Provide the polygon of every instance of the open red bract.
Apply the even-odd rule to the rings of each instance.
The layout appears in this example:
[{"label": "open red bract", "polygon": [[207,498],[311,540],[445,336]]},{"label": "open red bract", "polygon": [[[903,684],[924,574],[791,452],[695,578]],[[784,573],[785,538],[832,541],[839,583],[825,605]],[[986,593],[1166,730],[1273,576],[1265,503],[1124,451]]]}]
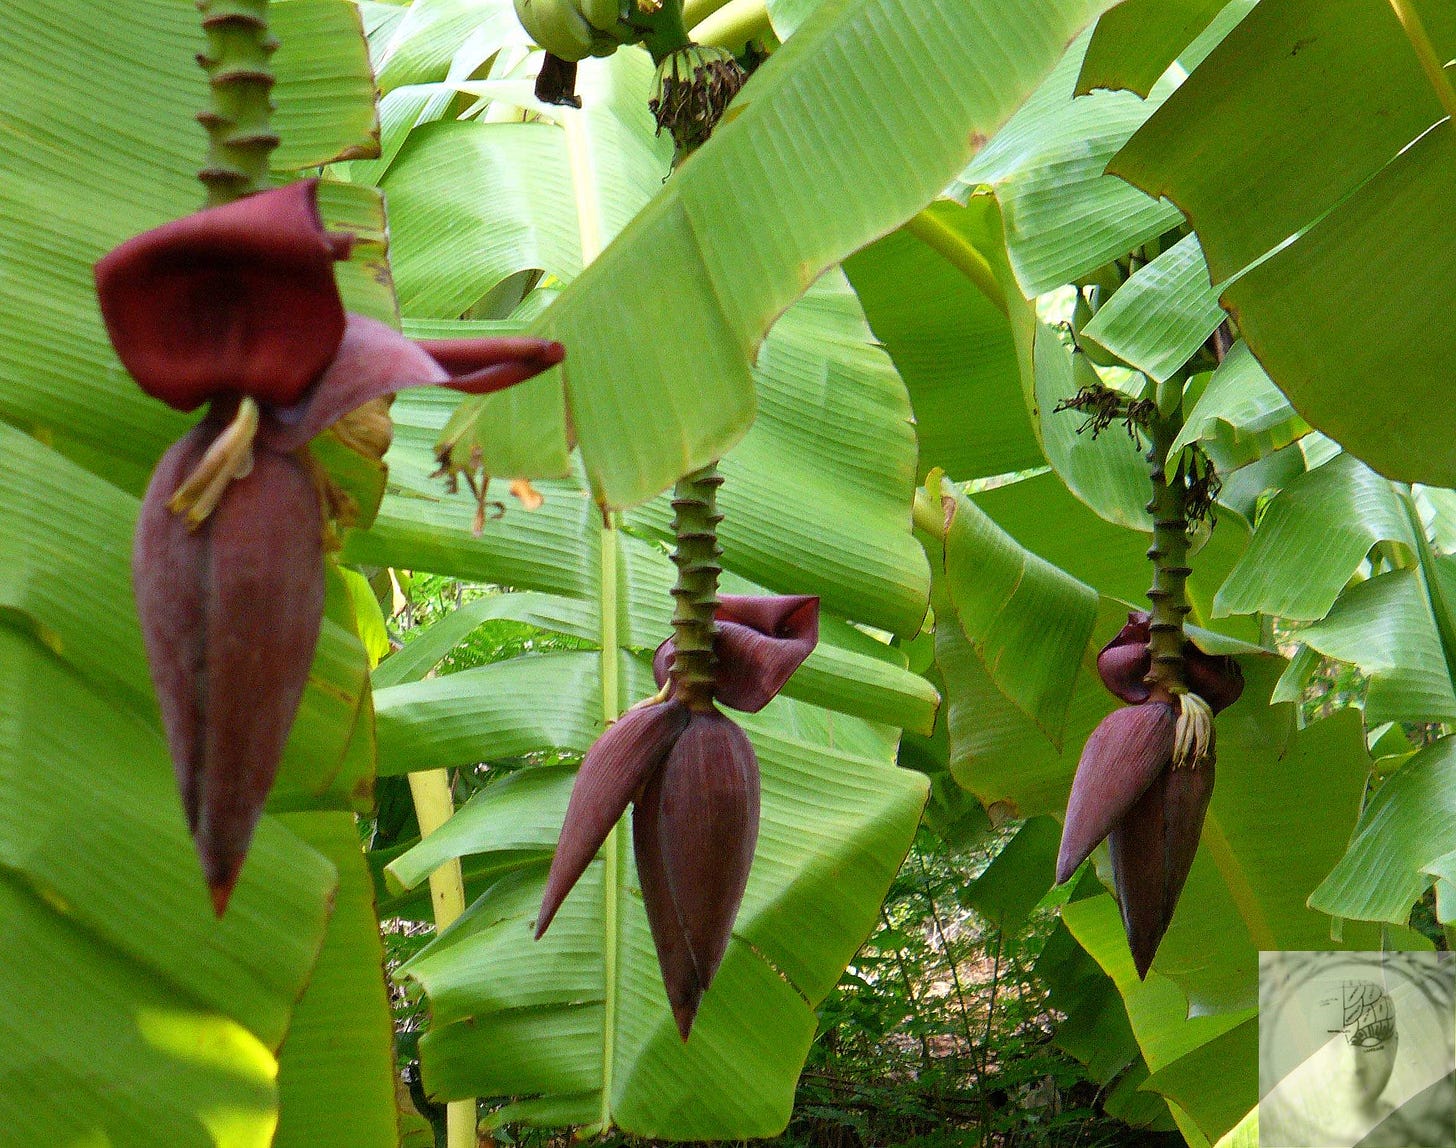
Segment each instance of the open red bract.
[{"label": "open red bract", "polygon": [[102,315],[117,355],[144,391],[179,410],[190,411],[220,394],[246,395],[277,406],[293,405],[332,360],[344,333],[345,313],[333,276],[333,261],[347,256],[352,238],[325,232],[316,204],[316,181],[303,181],[180,218],[124,242],[96,264],[95,274]]}]

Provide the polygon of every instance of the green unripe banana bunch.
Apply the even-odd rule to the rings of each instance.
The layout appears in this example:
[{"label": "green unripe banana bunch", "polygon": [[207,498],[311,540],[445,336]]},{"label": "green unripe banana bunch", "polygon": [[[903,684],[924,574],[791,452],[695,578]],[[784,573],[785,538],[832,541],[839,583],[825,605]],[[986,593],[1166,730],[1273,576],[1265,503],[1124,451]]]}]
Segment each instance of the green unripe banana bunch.
[{"label": "green unripe banana bunch", "polygon": [[525,30],[539,47],[565,61],[576,62],[591,56],[602,57],[611,55],[622,44],[634,41],[639,35],[625,20],[633,0],[514,0],[516,14]]}]

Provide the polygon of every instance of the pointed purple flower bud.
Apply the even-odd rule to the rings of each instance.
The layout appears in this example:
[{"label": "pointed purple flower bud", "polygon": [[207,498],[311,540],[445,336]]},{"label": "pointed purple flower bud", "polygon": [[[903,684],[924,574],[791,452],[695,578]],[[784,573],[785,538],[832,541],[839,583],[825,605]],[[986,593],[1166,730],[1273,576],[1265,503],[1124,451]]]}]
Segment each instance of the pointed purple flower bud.
[{"label": "pointed purple flower bud", "polygon": [[[657,818],[662,860],[671,896],[702,992],[708,989],[725,954],[750,871],[759,828],[760,779],[755,753],[745,732],[731,719],[715,709],[694,713],[663,765]],[[682,1038],[687,1040],[696,1012],[696,1004],[673,1008]]]},{"label": "pointed purple flower bud", "polygon": [[[144,391],[182,411],[213,401],[208,416],[164,455],[149,485],[138,524],[133,567],[139,615],[182,799],[219,916],[231,895],[304,690],[323,614],[323,499],[334,495],[305,450],[309,439],[360,405],[406,386],[436,383],[481,394],[518,383],[563,360],[561,345],[531,338],[414,344],[383,324],[345,313],[334,280],[333,263],[348,256],[353,238],[325,231],[317,206],[317,181],[304,181],[190,215],[127,241],[94,268],[101,311],[117,354]],[[382,452],[390,437],[387,416],[353,438],[357,449]]]},{"label": "pointed purple flower bud", "polygon": [[1214,766],[1211,757],[1196,768],[1164,769],[1124,818],[1114,827],[1108,838],[1116,888],[1127,939],[1139,977],[1145,979],[1172,918],[1195,856],[1214,783]]},{"label": "pointed purple flower bud", "polygon": [[692,710],[676,699],[632,709],[600,738],[585,759],[573,789],[538,917],[536,935],[541,938],[567,894],[601,846],[631,800],[634,804],[632,827],[638,877],[668,999],[682,1039],[687,1041],[701,1000],[723,959],[747,882],[758,834],[760,786],[756,757],[748,737],[736,723],[714,707]]},{"label": "pointed purple flower bud", "polygon": [[682,1038],[687,1039],[706,987],[700,978],[683,924],[672,894],[662,850],[661,827],[662,775],[660,770],[646,786],[633,811],[632,822],[635,861],[649,927],[657,954],[668,1002]]},{"label": "pointed purple flower bud", "polygon": [[1114,827],[1122,820],[1169,762],[1174,748],[1176,717],[1173,706],[1162,701],[1114,710],[1097,726],[1085,744],[1073,782],[1057,864],[1056,883],[1066,882]]},{"label": "pointed purple flower bud", "polygon": [[[813,650],[818,640],[818,598],[814,596],[724,596],[720,600],[714,616],[719,629],[713,645],[717,664],[714,683],[716,700],[727,707],[754,714],[768,704]],[[653,662],[654,676],[659,686],[666,684],[676,649],[671,637],[658,646]]]},{"label": "pointed purple flower bud", "polygon": [[669,700],[629,711],[604,732],[585,757],[575,780],[561,834],[550,869],[535,932],[537,940],[544,934],[564,899],[590,863],[630,803],[658,771],[679,736],[688,725],[689,711],[679,702]]},{"label": "pointed purple flower bud", "polygon": [[270,788],[308,678],[324,604],[321,510],[314,483],[295,456],[258,452],[248,474],[233,480],[227,497],[196,530],[167,506],[172,493],[220,431],[220,420],[207,419],[165,453],[148,487],[138,524],[133,560],[138,612],[183,803],[219,917],[225,909]]},{"label": "pointed purple flower bud", "polygon": [[[1142,705],[1151,695],[1151,687],[1145,680],[1152,666],[1148,646],[1150,635],[1150,616],[1145,612],[1129,612],[1128,622],[1099,653],[1097,661],[1099,675],[1109,692],[1130,705]],[[1184,667],[1189,688],[1206,700],[1215,714],[1239,700],[1243,687],[1242,669],[1232,656],[1206,654],[1189,639],[1183,645]]]}]

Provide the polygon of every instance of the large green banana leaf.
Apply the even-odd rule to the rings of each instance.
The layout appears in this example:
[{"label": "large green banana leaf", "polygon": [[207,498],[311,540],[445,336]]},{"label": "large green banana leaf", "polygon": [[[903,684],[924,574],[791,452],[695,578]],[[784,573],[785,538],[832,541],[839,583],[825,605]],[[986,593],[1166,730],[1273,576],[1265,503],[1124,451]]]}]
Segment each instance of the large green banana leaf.
[{"label": "large green banana leaf", "polygon": [[1081,95],[1099,88],[1131,90],[1146,98],[1168,67],[1178,60],[1191,67],[1184,49],[1223,11],[1251,7],[1254,0],[1242,0],[1230,5],[1227,0],[1126,0],[1098,21],[1078,78],[1076,94]]},{"label": "large green banana leaf", "polygon": [[[114,1143],[195,1145],[397,1144],[390,1032],[372,900],[356,850],[351,809],[367,807],[375,763],[367,668],[343,585],[331,577],[327,617],[302,710],[265,817],[226,919],[213,919],[176,793],[132,605],[128,556],[141,488],[158,454],[188,422],[142,395],[119,368],[99,323],[90,264],[119,240],[198,206],[205,139],[192,116],[205,105],[205,78],[192,59],[204,40],[190,5],[148,0],[119,9],[27,0],[8,9],[0,35],[0,73],[7,92],[0,130],[0,532],[1,768],[8,798],[0,825],[3,968],[13,987],[1,1008],[4,1137],[26,1144]],[[271,25],[286,45],[276,55],[280,172],[372,149],[372,84],[356,8],[345,0],[279,0]],[[325,196],[328,218],[364,232],[358,261],[339,271],[351,307],[386,316],[392,305],[377,280],[383,229],[377,203],[348,188]],[[325,453],[365,510],[381,479]]]},{"label": "large green banana leaf", "polygon": [[1177,210],[1104,173],[1106,163],[1172,89],[1166,81],[1146,102],[1124,92],[1100,92],[1072,100],[1089,36],[1083,36],[1026,103],[956,179],[950,193],[962,200],[983,186],[993,190],[1001,206],[1011,267],[1028,297],[1064,285],[1157,236],[1178,222]]},{"label": "large green banana leaf", "polygon": [[[1014,472],[1040,466],[1043,460],[1030,413],[1023,396],[1015,342],[1003,293],[984,254],[1002,247],[1000,220],[991,197],[978,196],[963,207],[951,201],[938,200],[908,224],[852,256],[844,265],[877,338],[884,343],[909,391],[916,418],[920,474],[937,467],[961,480]],[[966,274],[969,267],[980,273],[976,280]]]},{"label": "large green banana leaf", "polygon": [[[827,267],[923,208],[1050,69],[1068,41],[1102,5],[1096,2],[1029,5],[1011,12],[996,4],[947,0],[920,5],[911,21],[893,0],[827,0],[745,86],[738,111],[654,198],[613,245],[576,280],[533,328],[572,347],[564,377],[573,423],[594,497],[607,506],[626,506],[647,499],[678,476],[720,455],[745,433],[754,410],[750,365],[769,324]],[[561,473],[566,467],[565,405],[542,386],[464,403],[445,438],[462,463],[476,446],[488,473]]]},{"label": "large green banana leaf", "polygon": [[[850,619],[909,637],[919,629],[927,595],[924,559],[909,540],[909,501],[917,466],[903,388],[840,278],[824,279],[770,331],[755,372],[760,414],[752,432],[723,459],[725,589],[819,593],[823,606],[821,647],[764,715],[745,720],[764,766],[766,823],[752,888],[724,971],[685,1051],[672,1033],[623,842],[617,838],[543,943],[532,944],[528,928],[569,789],[571,765],[530,765],[484,789],[443,829],[387,866],[395,886],[417,886],[442,860],[461,855],[474,907],[408,969],[428,988],[438,1028],[420,1044],[427,1085],[441,1094],[517,1098],[495,1118],[620,1125],[634,1131],[682,1136],[765,1134],[782,1125],[812,1023],[806,1004],[825,994],[860,938],[913,829],[926,783],[893,768],[896,727],[930,730],[935,694],[890,647],[845,624]],[[649,690],[642,659],[668,632],[667,502],[651,502],[606,531],[584,476],[538,483],[546,504],[529,514],[514,507],[471,537],[472,506],[431,484],[432,448],[450,411],[442,397],[419,392],[397,401],[393,481],[374,529],[348,539],[348,557],[487,580],[516,589],[446,625],[396,671],[387,658],[376,673],[383,772],[494,761],[513,768],[536,752],[581,754],[609,716]],[[580,68],[583,113],[554,112],[523,134],[507,112],[518,71],[498,55],[487,81],[456,81],[456,88],[485,102],[452,124],[438,120],[460,109],[438,98],[453,83],[438,70],[397,73],[398,90],[420,88],[414,117],[382,178],[396,208],[395,254],[414,280],[405,302],[406,330],[432,334],[512,330],[512,324],[452,320],[449,313],[501,314],[501,286],[544,264],[560,280],[631,217],[621,241],[564,288],[557,309],[612,280],[639,289],[614,251],[662,262],[636,230],[709,184],[714,143],[661,189],[666,159],[639,110],[648,79],[639,57],[623,54]],[[538,654],[425,681],[418,677],[485,616],[521,618],[595,644],[614,639],[617,685],[603,679],[597,652]],[[548,379],[482,405],[493,421],[486,452],[508,430],[528,441],[559,406]],[[513,155],[512,177],[572,209],[475,192]],[[636,344],[655,357],[680,328],[704,341],[704,315],[680,298],[673,323]],[[667,390],[633,411],[633,430],[676,427]],[[733,122],[749,124],[794,85],[790,77]],[[650,458],[647,436],[623,433],[616,445]],[[747,1043],[748,1020],[762,1017],[775,1039]],[[425,223],[434,217],[457,221],[446,244]],[[701,366],[658,387],[700,386]],[[409,55],[401,23],[391,33],[391,52]],[[725,227],[718,249],[740,244],[742,231]],[[585,329],[568,353],[595,354]],[[741,1081],[752,1067],[762,1083],[748,1092]],[[372,181],[380,173],[357,163],[350,171]],[[864,5],[834,5],[846,21]],[[579,432],[588,421],[571,390]],[[1019,401],[1018,375],[1003,374]]]},{"label": "large green banana leaf", "polygon": [[1274,0],[1259,4],[1116,156],[1109,170],[1180,207],[1199,233],[1214,282],[1225,284],[1221,300],[1238,318],[1245,339],[1302,415],[1385,475],[1409,481],[1456,482],[1448,365],[1456,348],[1441,310],[1455,285],[1444,215],[1456,166],[1456,139],[1446,118],[1452,111],[1451,83],[1440,67],[1456,53],[1456,11],[1438,0],[1414,0],[1405,26],[1390,4],[1331,5],[1311,0]]}]

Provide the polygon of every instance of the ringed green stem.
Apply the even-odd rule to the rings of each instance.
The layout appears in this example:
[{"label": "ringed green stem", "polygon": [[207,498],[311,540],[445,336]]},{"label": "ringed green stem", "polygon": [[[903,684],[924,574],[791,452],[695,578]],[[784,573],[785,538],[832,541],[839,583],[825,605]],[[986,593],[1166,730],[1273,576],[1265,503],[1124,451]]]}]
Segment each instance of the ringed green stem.
[{"label": "ringed green stem", "polygon": [[270,60],[279,43],[268,33],[267,0],[197,0],[209,46],[197,59],[210,78],[210,106],[196,117],[209,135],[207,159],[197,176],[206,188],[206,206],[224,205],[268,186],[269,156],[280,141],[270,125],[272,107],[270,96],[274,81]]},{"label": "ringed green stem", "polygon": [[715,462],[678,480],[672,502],[674,512],[673,529],[677,544],[672,558],[678,569],[678,580],[672,591],[674,601],[675,656],[671,674],[675,695],[692,709],[705,710],[713,705],[714,689],[717,588],[721,568],[719,561],[722,551],[717,542],[717,526],[723,517],[716,510],[716,491],[723,481]]},{"label": "ringed green stem", "polygon": [[1184,623],[1191,608],[1186,597],[1186,582],[1191,570],[1187,563],[1188,548],[1185,477],[1181,463],[1170,481],[1166,471],[1166,458],[1182,426],[1181,404],[1174,404],[1164,392],[1164,385],[1159,387],[1159,408],[1148,428],[1152,441],[1147,457],[1153,494],[1147,508],[1153,519],[1153,543],[1147,554],[1154,566],[1153,586],[1146,592],[1151,604],[1150,641],[1151,666],[1146,682],[1176,696],[1188,692],[1183,655]]}]

